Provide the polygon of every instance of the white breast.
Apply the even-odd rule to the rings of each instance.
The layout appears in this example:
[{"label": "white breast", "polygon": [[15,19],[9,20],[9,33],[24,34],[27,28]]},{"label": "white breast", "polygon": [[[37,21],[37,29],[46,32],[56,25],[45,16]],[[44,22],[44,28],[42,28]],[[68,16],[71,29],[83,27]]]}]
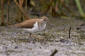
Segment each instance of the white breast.
[{"label": "white breast", "polygon": [[46,28],[46,23],[42,23],[39,27],[39,30],[42,31]]},{"label": "white breast", "polygon": [[34,26],[32,27],[34,28],[23,29],[26,30],[31,33],[41,31],[45,29],[46,28],[46,24],[41,24],[39,27],[38,22],[35,22]]}]

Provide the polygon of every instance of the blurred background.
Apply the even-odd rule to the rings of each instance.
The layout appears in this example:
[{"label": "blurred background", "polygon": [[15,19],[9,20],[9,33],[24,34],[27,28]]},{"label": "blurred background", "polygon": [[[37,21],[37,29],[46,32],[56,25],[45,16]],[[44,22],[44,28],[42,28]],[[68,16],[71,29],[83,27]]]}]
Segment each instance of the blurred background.
[{"label": "blurred background", "polygon": [[0,0],[0,25],[6,25],[15,24],[17,22],[21,22],[25,20],[29,19],[33,17],[40,17],[45,15],[49,17],[49,16],[52,17],[75,17],[83,19],[85,18],[85,14],[84,11],[85,13],[85,8],[84,3],[85,5],[85,0]]}]

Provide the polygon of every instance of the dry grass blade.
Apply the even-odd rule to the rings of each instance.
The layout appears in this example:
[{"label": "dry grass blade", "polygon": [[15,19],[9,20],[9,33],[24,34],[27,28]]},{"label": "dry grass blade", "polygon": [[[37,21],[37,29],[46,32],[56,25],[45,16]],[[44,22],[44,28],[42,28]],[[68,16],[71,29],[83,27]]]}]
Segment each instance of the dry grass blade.
[{"label": "dry grass blade", "polygon": [[1,25],[4,25],[4,0],[1,0]]},{"label": "dry grass blade", "polygon": [[[22,5],[23,2],[20,2],[21,4],[20,6],[16,0],[14,0],[14,1],[19,8],[21,12],[22,12],[26,19],[29,19],[28,15],[26,13],[21,5]],[[21,1],[22,0],[20,0],[20,1]]]}]

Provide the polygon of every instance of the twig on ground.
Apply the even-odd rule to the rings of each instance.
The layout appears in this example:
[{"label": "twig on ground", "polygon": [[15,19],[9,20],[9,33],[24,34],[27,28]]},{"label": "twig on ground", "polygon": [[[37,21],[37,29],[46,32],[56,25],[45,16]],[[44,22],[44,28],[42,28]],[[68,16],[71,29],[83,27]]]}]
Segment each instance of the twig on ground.
[{"label": "twig on ground", "polygon": [[71,37],[71,26],[69,29],[69,40]]},{"label": "twig on ground", "polygon": [[53,56],[59,51],[55,49],[50,56]]}]

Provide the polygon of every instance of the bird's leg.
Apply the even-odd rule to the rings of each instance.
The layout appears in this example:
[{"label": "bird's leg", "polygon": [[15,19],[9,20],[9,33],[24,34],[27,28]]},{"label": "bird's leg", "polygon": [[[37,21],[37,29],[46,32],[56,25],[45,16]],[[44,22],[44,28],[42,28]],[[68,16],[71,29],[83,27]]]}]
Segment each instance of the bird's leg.
[{"label": "bird's leg", "polygon": [[42,31],[44,31],[44,35],[46,35],[46,28]]},{"label": "bird's leg", "polygon": [[32,33],[29,33],[29,40],[33,42],[34,40],[33,36],[32,38]]}]

